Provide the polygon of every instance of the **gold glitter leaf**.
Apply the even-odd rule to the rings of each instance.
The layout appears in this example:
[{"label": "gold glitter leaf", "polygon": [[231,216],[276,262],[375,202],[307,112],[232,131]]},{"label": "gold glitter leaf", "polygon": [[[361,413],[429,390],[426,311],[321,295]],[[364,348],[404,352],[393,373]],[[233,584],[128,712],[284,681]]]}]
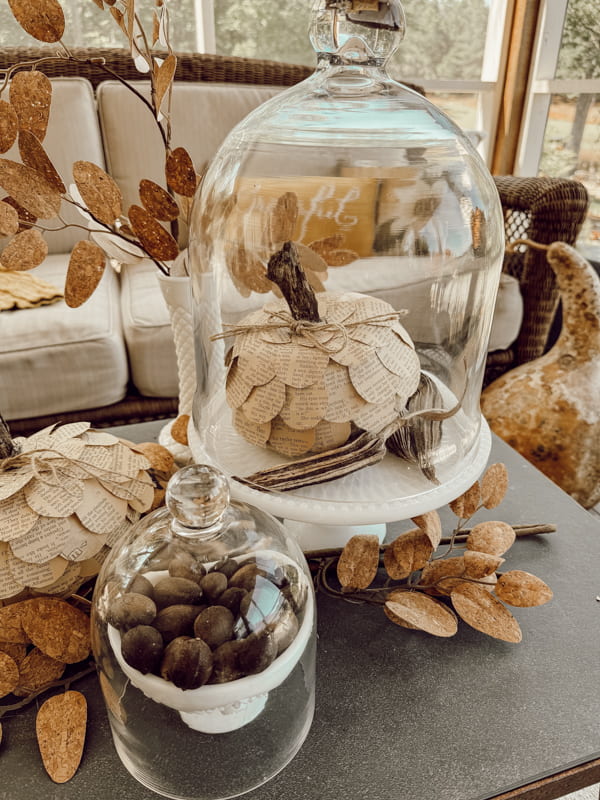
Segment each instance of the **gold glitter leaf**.
[{"label": "gold glitter leaf", "polygon": [[508,472],[506,466],[501,462],[490,465],[481,479],[481,501],[484,507],[488,509],[492,509],[499,505],[504,498],[508,487]]},{"label": "gold glitter leaf", "polygon": [[173,80],[177,64],[177,57],[171,52],[159,66],[155,60],[154,64],[155,68],[154,72],[155,82],[155,107],[158,112],[166,94]]},{"label": "gold glitter leaf", "polygon": [[468,519],[477,511],[481,503],[481,490],[479,482],[477,480],[469,489],[460,496],[448,504],[450,508],[456,516],[462,519]]},{"label": "gold glitter leaf", "polygon": [[425,534],[429,539],[434,548],[437,548],[440,543],[442,536],[442,527],[440,518],[438,512],[434,510],[412,518],[412,522],[416,524]]},{"label": "gold glitter leaf", "polygon": [[100,167],[90,161],[76,161],[73,165],[73,177],[84,202],[88,209],[99,221],[112,226],[115,221],[122,213],[122,197],[120,189],[114,180]]},{"label": "gold glitter leaf", "polygon": [[30,130],[22,130],[19,134],[19,138],[18,142],[20,155],[22,160],[25,165],[35,170],[44,177],[46,181],[60,193],[66,193],[66,188],[61,178],[37,137]]},{"label": "gold glitter leaf", "polygon": [[457,632],[458,625],[456,616],[448,607],[441,602],[423,593],[414,591],[394,591],[387,597],[384,609],[389,619],[397,624],[396,620],[400,620],[400,624],[407,623],[412,627],[440,637],[451,637]]},{"label": "gold glitter leaf", "polygon": [[0,153],[5,153],[11,148],[15,141],[18,131],[18,118],[15,110],[9,102],[0,99]]},{"label": "gold glitter leaf", "polygon": [[166,190],[158,184],[153,181],[146,179],[142,179],[139,185],[139,194],[141,202],[145,209],[154,217],[158,220],[165,221],[171,221],[176,219],[179,215],[179,208],[176,202]]},{"label": "gold glitter leaf", "polygon": [[10,101],[17,115],[19,131],[27,130],[33,133],[41,143],[44,140],[48,125],[52,95],[52,84],[49,78],[43,73],[37,70],[29,71],[22,70],[16,73],[12,78],[9,91]]},{"label": "gold glitter leaf", "polygon": [[144,208],[133,204],[129,209],[128,215],[131,226],[140,243],[151,257],[161,260],[174,260],[179,253],[179,246],[173,236]]},{"label": "gold glitter leaf", "polygon": [[337,576],[342,586],[347,589],[364,589],[368,587],[376,576],[379,560],[379,541],[376,535],[361,534],[351,537],[344,547],[337,564]]},{"label": "gold glitter leaf", "polygon": [[35,216],[44,219],[51,219],[59,214],[61,202],[61,196],[55,187],[51,186],[41,174],[27,166],[7,159],[0,159],[0,185],[22,206]]},{"label": "gold glitter leaf", "polygon": [[167,184],[174,192],[187,197],[193,197],[196,189],[197,181],[197,177],[192,160],[188,152],[182,147],[178,147],[169,154],[166,161],[165,172]]},{"label": "gold glitter leaf", "polygon": [[518,607],[530,607],[542,605],[552,599],[553,593],[549,586],[539,578],[527,572],[520,570],[512,570],[500,576],[494,590],[497,597],[510,605]]},{"label": "gold glitter leaf", "polygon": [[19,682],[19,669],[17,664],[11,656],[3,652],[0,652],[0,698],[4,697],[15,689]]},{"label": "gold glitter leaf", "polygon": [[384,555],[384,566],[389,576],[395,580],[407,578],[411,573],[424,567],[430,559],[434,548],[429,538],[421,529],[417,528],[401,534],[386,548]]},{"label": "gold glitter leaf", "polygon": [[463,557],[464,559],[465,575],[473,579],[481,579],[493,574],[505,560],[499,556],[493,555],[472,550],[465,550]]},{"label": "gold glitter leaf", "polygon": [[87,721],[87,702],[83,694],[73,690],[51,697],[42,704],[36,716],[36,735],[44,767],[53,781],[60,784],[64,783],[73,777],[80,763],[84,746]]},{"label": "gold glitter leaf", "polygon": [[48,246],[41,233],[36,229],[29,229],[16,234],[14,237],[7,245],[0,255],[0,262],[6,269],[14,271],[23,271],[35,268],[44,261],[48,252]]},{"label": "gold glitter leaf", "polygon": [[513,643],[519,643],[522,639],[522,633],[518,622],[500,600],[483,587],[473,583],[464,582],[452,589],[451,598],[454,607],[459,616],[472,627],[479,631],[498,639]]},{"label": "gold glitter leaf", "polygon": [[22,620],[23,628],[35,646],[52,658],[67,663],[76,663],[87,657],[90,651],[90,621],[88,615],[61,599],[50,597],[40,597],[25,601],[26,607]]},{"label": "gold glitter leaf", "polygon": [[101,280],[104,271],[106,260],[104,251],[95,243],[87,240],[81,240],[75,244],[70,257],[65,286],[65,300],[68,306],[74,308],[80,306],[91,296]]},{"label": "gold glitter leaf", "polygon": [[0,202],[0,236],[13,236],[19,229],[19,218],[16,209],[6,202]]},{"label": "gold glitter leaf", "polygon": [[457,557],[446,558],[433,561],[427,564],[423,568],[419,585],[426,587],[424,590],[431,594],[438,595],[449,595],[454,587],[463,582],[461,579],[465,572],[465,565],[463,556],[455,556]]},{"label": "gold glitter leaf", "polygon": [[512,527],[507,523],[500,521],[487,521],[478,524],[473,527],[467,538],[466,543],[467,549],[498,556],[502,555],[511,547],[515,540],[516,536]]},{"label": "gold glitter leaf", "polygon": [[48,43],[59,42],[63,35],[65,26],[64,14],[60,4],[55,0],[8,0],[13,14],[23,29],[30,35],[40,41]]},{"label": "gold glitter leaf", "polygon": [[50,657],[42,652],[39,648],[35,647],[25,656],[19,667],[20,676],[18,686],[12,691],[17,696],[25,697],[46,687],[61,677],[65,669],[65,663]]}]

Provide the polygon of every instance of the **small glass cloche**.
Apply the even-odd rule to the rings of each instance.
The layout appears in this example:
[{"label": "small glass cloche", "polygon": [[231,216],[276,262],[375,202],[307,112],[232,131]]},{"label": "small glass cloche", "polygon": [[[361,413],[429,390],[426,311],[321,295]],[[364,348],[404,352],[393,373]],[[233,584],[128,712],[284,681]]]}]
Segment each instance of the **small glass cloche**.
[{"label": "small glass cloche", "polygon": [[289,762],[303,743],[310,727],[314,710],[315,656],[315,606],[313,585],[304,556],[296,542],[273,517],[248,505],[231,502],[226,478],[211,466],[191,465],[172,476],[167,489],[167,506],[144,517],[109,555],[98,578],[93,598],[92,619],[93,648],[116,750],[125,766],[142,784],[165,796],[190,800],[212,800],[236,796],[263,784]]},{"label": "small glass cloche", "polygon": [[216,464],[230,477],[233,494],[285,518],[336,525],[404,520],[454,499],[478,477],[490,452],[490,433],[480,412],[479,399],[503,253],[503,228],[500,202],[492,177],[467,136],[425,97],[388,77],[384,66],[404,34],[404,16],[399,0],[317,0],[309,32],[319,60],[315,74],[255,109],[230,133],[209,166],[193,208],[190,246],[198,384],[191,430],[194,457]]}]

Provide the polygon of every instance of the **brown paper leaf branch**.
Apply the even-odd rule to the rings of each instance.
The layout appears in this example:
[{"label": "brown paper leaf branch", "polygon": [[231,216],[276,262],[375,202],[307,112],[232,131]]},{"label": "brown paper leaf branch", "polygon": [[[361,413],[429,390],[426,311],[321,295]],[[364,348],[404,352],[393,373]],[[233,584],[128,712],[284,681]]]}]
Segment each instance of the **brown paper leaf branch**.
[{"label": "brown paper leaf branch", "polygon": [[189,223],[190,202],[198,183],[198,176],[187,150],[171,144],[170,104],[177,59],[169,42],[169,12],[167,3],[158,3],[153,13],[153,33],[149,37],[142,28],[132,0],[119,5],[93,0],[99,9],[110,14],[127,39],[132,56],[139,71],[149,73],[150,99],[108,67],[101,55],[86,61],[118,80],[150,109],[164,145],[165,188],[144,180],[140,184],[141,207],[134,204],[124,215],[120,188],[99,165],[83,161],[74,162],[72,173],[77,192],[66,189],[72,179],[63,180],[43,147],[52,101],[52,83],[37,67],[48,61],[79,61],[62,40],[65,27],[64,12],[58,0],[9,0],[9,5],[17,21],[26,32],[39,41],[60,45],[55,54],[32,62],[17,63],[0,74],[0,153],[6,153],[17,141],[23,164],[4,157],[0,159],[0,186],[9,196],[0,199],[0,235],[12,237],[0,256],[0,266],[9,270],[34,268],[46,257],[47,247],[43,237],[46,220],[57,220],[64,227],[79,227],[72,223],[65,223],[60,216],[62,203],[69,203],[83,212],[90,240],[73,252],[66,280],[65,297],[68,306],[79,306],[91,296],[99,282],[107,257],[124,262],[146,256],[166,275],[180,252],[178,241],[179,220]]},{"label": "brown paper leaf branch", "polygon": [[[436,510],[412,519],[417,527],[401,534],[389,544],[380,547],[376,536],[358,535],[351,538],[338,556],[322,553],[307,553],[308,558],[318,560],[316,581],[318,588],[334,596],[383,606],[384,613],[394,624],[444,637],[457,633],[459,618],[478,631],[507,642],[521,642],[522,634],[518,622],[507,607],[535,607],[552,600],[552,591],[541,579],[527,572],[515,569],[500,574],[497,569],[504,563],[503,555],[516,539],[516,529],[502,521],[479,522],[467,532],[464,524],[482,508],[495,508],[503,498],[508,486],[508,477],[505,465],[498,463],[490,466],[482,478],[449,505],[460,521],[448,539],[441,539],[441,520]],[[552,531],[553,526],[520,526],[520,535]],[[333,586],[328,573],[335,564],[340,589]],[[440,544],[447,547],[440,553]]]}]

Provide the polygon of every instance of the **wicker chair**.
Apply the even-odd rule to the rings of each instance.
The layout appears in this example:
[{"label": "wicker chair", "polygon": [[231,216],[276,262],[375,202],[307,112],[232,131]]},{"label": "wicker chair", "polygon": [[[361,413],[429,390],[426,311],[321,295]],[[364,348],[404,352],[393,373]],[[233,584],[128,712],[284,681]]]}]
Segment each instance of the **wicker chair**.
[{"label": "wicker chair", "polygon": [[[538,242],[547,243],[558,240],[573,244],[585,217],[588,199],[584,187],[578,182],[565,179],[502,177],[495,178],[504,210],[506,240],[511,242],[524,235]],[[505,256],[504,270],[519,280],[524,300],[524,319],[520,335],[512,348],[488,354],[485,384],[517,365],[537,357],[548,347],[558,304],[558,295],[553,275],[543,254],[527,247],[523,251]],[[313,72],[309,67],[262,60],[204,54],[179,54],[175,79],[183,81],[209,81],[289,86],[301,81]],[[132,386],[129,395],[118,403],[100,408],[66,413],[59,417],[49,416],[10,421],[12,435],[23,435],[58,421],[69,422],[84,419],[99,427],[173,417],[177,410],[177,398],[161,398],[141,397]],[[72,52],[77,61],[51,60],[37,64],[49,76],[80,76],[89,79],[94,86],[116,75],[127,80],[144,78],[134,67],[129,51],[122,49],[101,50],[103,64],[98,64],[98,51],[76,47]],[[55,55],[52,47],[6,48],[0,51],[0,71],[20,62],[30,62]]]}]

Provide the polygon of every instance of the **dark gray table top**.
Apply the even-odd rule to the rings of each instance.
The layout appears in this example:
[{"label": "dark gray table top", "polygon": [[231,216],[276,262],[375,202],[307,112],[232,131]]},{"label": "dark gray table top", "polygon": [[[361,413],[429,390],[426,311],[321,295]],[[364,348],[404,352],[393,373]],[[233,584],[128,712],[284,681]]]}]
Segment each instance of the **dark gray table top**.
[{"label": "dark gray table top", "polygon": [[[494,640],[461,623],[457,636],[442,640],[391,625],[377,608],[348,604],[319,594],[318,605],[317,703],[314,722],[305,744],[291,763],[268,784],[244,796],[251,800],[337,800],[341,798],[375,800],[481,800],[600,756],[600,587],[600,523],[496,437],[490,461],[504,461],[509,468],[510,488],[502,506],[476,518],[501,519],[511,523],[550,522],[558,525],[557,533],[517,540],[502,569],[518,568],[532,572],[551,584],[555,598],[544,607],[513,610],[523,629],[523,642],[517,646]],[[35,739],[35,705],[13,717],[3,719],[4,739],[0,747],[0,800],[100,800],[114,795],[119,800],[153,800],[158,796],[137,783],[125,770],[115,752],[95,676],[89,676],[74,686],[87,696],[89,718],[85,752],[79,770],[70,782],[61,786],[52,783],[42,768]],[[151,438],[157,426],[139,428],[138,440]],[[442,513],[449,533],[454,517]]]}]

